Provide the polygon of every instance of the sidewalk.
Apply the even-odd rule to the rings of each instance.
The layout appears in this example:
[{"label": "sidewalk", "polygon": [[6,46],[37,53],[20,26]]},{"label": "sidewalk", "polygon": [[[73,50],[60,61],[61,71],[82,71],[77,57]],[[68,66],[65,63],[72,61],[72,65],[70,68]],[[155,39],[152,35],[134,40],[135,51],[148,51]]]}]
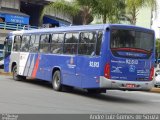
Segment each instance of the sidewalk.
[{"label": "sidewalk", "polygon": [[155,87],[151,89],[151,92],[158,93],[160,93],[160,88],[155,88]]},{"label": "sidewalk", "polygon": [[2,69],[0,69],[0,75],[13,75],[10,73],[3,72],[5,71]]}]

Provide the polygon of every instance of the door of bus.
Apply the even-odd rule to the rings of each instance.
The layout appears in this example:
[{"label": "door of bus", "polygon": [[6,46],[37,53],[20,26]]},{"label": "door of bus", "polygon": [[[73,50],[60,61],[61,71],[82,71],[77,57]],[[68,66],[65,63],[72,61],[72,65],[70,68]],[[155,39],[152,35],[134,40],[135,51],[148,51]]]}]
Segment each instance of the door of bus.
[{"label": "door of bus", "polygon": [[11,50],[12,46],[13,36],[7,36],[5,41],[4,44],[4,70],[5,72],[9,72],[9,68],[10,58]]}]

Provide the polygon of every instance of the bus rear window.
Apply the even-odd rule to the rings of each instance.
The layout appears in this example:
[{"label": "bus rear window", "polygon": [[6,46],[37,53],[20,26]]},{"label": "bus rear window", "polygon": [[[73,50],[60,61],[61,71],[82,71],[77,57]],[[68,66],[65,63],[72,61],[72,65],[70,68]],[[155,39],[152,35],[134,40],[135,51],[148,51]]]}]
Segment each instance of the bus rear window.
[{"label": "bus rear window", "polygon": [[139,53],[148,54],[148,56],[147,54],[148,58],[153,51],[154,45],[154,35],[150,33],[137,31],[131,30],[112,30],[111,35],[111,40],[110,44],[112,52],[115,51],[113,52],[123,51],[135,53]]}]

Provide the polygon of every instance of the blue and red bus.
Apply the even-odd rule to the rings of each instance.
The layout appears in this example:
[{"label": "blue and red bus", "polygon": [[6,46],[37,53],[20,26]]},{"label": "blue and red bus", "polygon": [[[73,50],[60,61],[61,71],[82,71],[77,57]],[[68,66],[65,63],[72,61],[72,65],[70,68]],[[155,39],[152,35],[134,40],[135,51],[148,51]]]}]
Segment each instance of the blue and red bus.
[{"label": "blue and red bus", "polygon": [[5,72],[13,72],[13,79],[16,80],[25,79],[26,77],[30,77],[39,79],[51,82],[54,90],[59,91],[65,86],[75,87],[85,89],[91,92],[103,92],[108,89],[123,90],[136,90],[147,91],[151,89],[154,83],[153,81],[154,71],[155,49],[155,42],[154,31],[149,29],[133,26],[128,25],[110,24],[103,24],[99,25],[95,25],[75,26],[30,30],[18,31],[11,32],[6,38],[5,45]]}]

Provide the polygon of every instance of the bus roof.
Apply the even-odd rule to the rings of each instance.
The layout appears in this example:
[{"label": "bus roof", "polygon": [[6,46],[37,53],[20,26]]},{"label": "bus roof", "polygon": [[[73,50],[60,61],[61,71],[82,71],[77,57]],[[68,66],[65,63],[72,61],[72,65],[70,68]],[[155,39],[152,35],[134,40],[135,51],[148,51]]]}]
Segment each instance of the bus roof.
[{"label": "bus roof", "polygon": [[77,31],[92,30],[105,30],[107,28],[117,28],[130,29],[134,30],[136,29],[146,31],[154,32],[153,30],[149,29],[136,26],[131,25],[117,24],[98,24],[94,25],[86,25],[70,26],[65,27],[49,28],[44,28],[40,29],[28,30],[14,31],[9,34],[24,34],[39,33],[43,33],[58,32],[62,32],[73,31]]}]

